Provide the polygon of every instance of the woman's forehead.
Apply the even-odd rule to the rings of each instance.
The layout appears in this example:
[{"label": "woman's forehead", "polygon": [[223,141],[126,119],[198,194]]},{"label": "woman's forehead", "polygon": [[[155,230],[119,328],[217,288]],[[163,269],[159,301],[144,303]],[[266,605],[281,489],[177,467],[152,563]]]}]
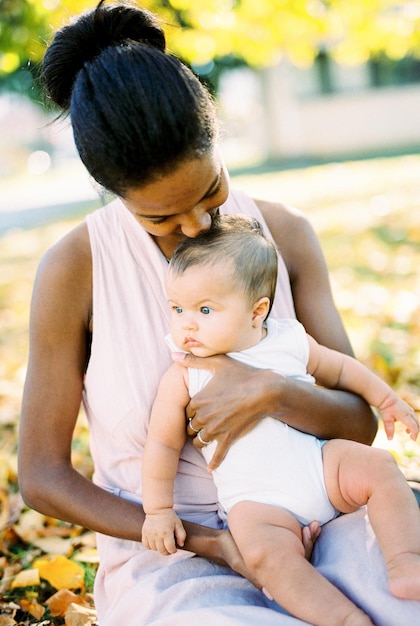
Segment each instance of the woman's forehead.
[{"label": "woman's forehead", "polygon": [[130,205],[130,209],[135,208],[136,212],[144,217],[166,215],[179,214],[190,209],[198,204],[217,184],[221,176],[222,163],[218,155],[212,153],[201,158],[183,162],[173,171],[146,185],[129,189],[124,197],[124,202]]}]

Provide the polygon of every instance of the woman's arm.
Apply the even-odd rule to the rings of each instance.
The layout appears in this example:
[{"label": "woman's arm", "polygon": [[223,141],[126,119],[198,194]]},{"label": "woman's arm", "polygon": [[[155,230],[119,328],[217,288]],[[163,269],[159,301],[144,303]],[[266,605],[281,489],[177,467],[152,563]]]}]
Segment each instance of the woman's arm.
[{"label": "woman's arm", "polygon": [[258,201],[257,203],[264,217],[286,265],[288,271],[297,318],[304,326],[307,332],[321,344],[336,350],[353,356],[353,350],[334,302],[330,284],[328,270],[319,240],[311,224],[304,214],[279,204]]},{"label": "woman's arm", "polygon": [[35,282],[31,309],[30,332],[30,353],[23,399],[19,446],[19,484],[25,502],[42,513],[118,537],[122,531],[126,538],[139,540],[144,515],[140,508],[100,489],[77,472],[71,465],[71,441],[81,402],[84,372],[87,357],[86,340],[90,322],[92,289],[90,248],[86,226],[82,225],[73,231],[46,254],[40,265]]},{"label": "woman's arm", "polygon": [[[86,226],[82,225],[70,234],[46,255],[40,266],[35,283],[31,311],[30,352],[20,427],[19,454],[19,484],[22,495],[27,505],[47,515],[111,536],[141,542],[141,531],[145,516],[141,506],[105,491],[77,472],[71,465],[71,442],[80,406],[87,354],[86,347],[92,308],[91,258],[89,241]],[[225,565],[250,578],[230,533],[185,522],[187,532],[186,549]]]}]

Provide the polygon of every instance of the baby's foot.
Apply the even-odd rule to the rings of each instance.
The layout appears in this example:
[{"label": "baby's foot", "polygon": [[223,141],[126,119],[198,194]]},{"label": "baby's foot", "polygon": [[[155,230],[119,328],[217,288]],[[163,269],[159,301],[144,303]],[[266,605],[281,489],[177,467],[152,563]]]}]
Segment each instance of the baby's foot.
[{"label": "baby's foot", "polygon": [[416,600],[420,600],[420,555],[413,553],[402,553],[393,559],[388,565],[389,588],[392,595],[401,599]]}]

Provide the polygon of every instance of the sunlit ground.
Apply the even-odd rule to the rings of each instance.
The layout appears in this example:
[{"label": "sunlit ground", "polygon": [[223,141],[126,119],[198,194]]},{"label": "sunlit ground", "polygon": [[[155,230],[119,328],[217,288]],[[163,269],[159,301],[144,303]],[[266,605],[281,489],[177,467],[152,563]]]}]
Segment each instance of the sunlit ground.
[{"label": "sunlit ground", "polygon": [[[399,158],[341,163],[295,170],[233,177],[232,184],[245,190],[256,197],[278,200],[294,205],[308,214],[320,236],[330,270],[336,302],[342,314],[358,357],[382,376],[408,401],[420,411],[420,156],[404,156]],[[31,290],[37,264],[44,251],[79,221],[79,217],[27,230],[10,231],[1,237],[0,254],[0,422],[2,445],[0,456],[0,486],[4,487],[15,474],[16,432],[28,350],[28,321]],[[376,444],[393,450],[404,472],[411,478],[420,478],[420,448],[402,432],[390,443],[380,431]],[[87,456],[87,436],[85,428],[81,425],[75,447],[75,461],[83,473],[90,474],[90,462]]]}]

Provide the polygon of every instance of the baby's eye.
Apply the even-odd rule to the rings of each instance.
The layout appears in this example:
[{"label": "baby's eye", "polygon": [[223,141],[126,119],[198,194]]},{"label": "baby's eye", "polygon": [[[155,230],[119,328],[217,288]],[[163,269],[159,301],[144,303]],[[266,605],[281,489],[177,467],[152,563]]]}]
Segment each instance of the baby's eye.
[{"label": "baby's eye", "polygon": [[202,314],[207,315],[209,315],[211,311],[210,307],[204,306],[200,308],[200,310]]},{"label": "baby's eye", "polygon": [[182,314],[183,312],[183,308],[179,306],[174,306],[173,308],[174,312],[178,314]]}]

